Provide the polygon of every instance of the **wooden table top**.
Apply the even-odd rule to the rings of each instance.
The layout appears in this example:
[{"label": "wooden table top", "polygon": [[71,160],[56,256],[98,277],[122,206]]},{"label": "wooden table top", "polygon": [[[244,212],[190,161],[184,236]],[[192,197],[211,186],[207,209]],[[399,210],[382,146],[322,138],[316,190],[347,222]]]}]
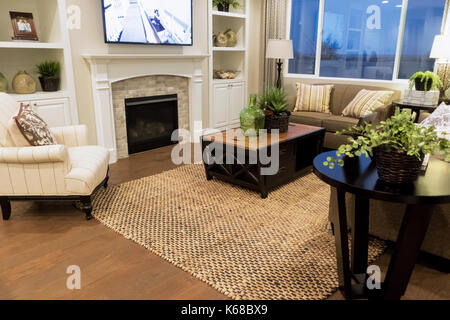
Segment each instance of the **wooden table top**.
[{"label": "wooden table top", "polygon": [[326,130],[323,128],[305,125],[290,123],[288,132],[279,134],[279,139],[272,139],[272,134],[267,134],[267,138],[262,136],[256,137],[248,137],[244,136],[242,130],[239,128],[227,130],[217,133],[203,136],[204,141],[221,143],[227,145],[234,145],[235,147],[244,148],[248,150],[258,150],[272,145],[277,143],[281,143],[296,139]]}]

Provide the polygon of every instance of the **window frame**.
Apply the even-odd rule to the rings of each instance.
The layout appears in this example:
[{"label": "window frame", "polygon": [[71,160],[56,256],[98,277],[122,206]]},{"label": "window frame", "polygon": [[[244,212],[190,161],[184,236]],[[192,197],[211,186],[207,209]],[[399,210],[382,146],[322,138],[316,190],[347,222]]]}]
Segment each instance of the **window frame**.
[{"label": "window frame", "polygon": [[[284,78],[315,80],[322,80],[337,83],[347,83],[352,82],[378,85],[387,83],[403,85],[408,83],[408,79],[399,79],[398,76],[400,69],[400,63],[402,52],[403,40],[406,22],[408,4],[408,0],[402,0],[402,8],[399,25],[399,29],[397,43],[395,60],[394,65],[393,76],[391,80],[364,79],[356,78],[330,77],[324,77],[320,76],[321,57],[325,6],[325,2],[330,0],[319,0],[319,12],[317,34],[316,56],[315,65],[315,72],[313,75],[309,74],[305,74],[289,73],[289,68],[285,67],[283,72]],[[286,25],[286,39],[289,40],[291,32],[292,12],[292,0],[287,0]],[[441,24],[441,35],[445,30],[447,21],[450,17],[446,17],[447,8],[449,5],[449,0],[446,0],[443,15],[443,20]],[[285,66],[289,65],[289,59],[285,59]],[[436,71],[438,61],[436,59],[434,67]],[[450,20],[447,29],[450,30]]]}]

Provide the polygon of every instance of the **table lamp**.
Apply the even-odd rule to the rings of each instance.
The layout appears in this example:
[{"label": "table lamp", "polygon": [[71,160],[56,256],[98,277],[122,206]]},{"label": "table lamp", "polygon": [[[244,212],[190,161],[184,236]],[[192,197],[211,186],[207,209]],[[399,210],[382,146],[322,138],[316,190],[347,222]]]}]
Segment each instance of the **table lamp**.
[{"label": "table lamp", "polygon": [[444,85],[441,89],[441,100],[447,103],[450,100],[446,96],[446,92],[450,87],[450,67],[449,63],[450,55],[450,35],[437,35],[434,40],[433,46],[430,54],[430,58],[435,59],[440,59],[437,61],[438,65],[438,69],[437,73]]},{"label": "table lamp", "polygon": [[283,64],[283,60],[290,59],[294,59],[293,44],[291,40],[287,40],[269,39],[267,46],[266,59],[277,59],[278,73],[277,88],[281,88],[281,75]]}]

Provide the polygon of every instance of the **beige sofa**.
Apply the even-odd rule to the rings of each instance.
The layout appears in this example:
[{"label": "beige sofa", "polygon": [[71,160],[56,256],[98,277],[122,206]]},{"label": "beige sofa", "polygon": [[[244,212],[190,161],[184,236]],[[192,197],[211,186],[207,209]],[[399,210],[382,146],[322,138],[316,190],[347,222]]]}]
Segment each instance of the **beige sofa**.
[{"label": "beige sofa", "polygon": [[[330,149],[336,149],[341,145],[347,142],[348,136],[343,135],[341,136],[334,134],[338,131],[366,122],[376,124],[386,119],[393,114],[394,110],[391,103],[383,108],[365,118],[360,119],[341,116],[342,112],[345,108],[362,89],[381,91],[393,91],[394,93],[391,101],[400,99],[401,92],[386,88],[361,86],[357,85],[334,84],[334,89],[331,97],[330,106],[332,114],[328,114],[315,112],[292,112],[291,121],[296,123],[321,127],[326,128],[326,134],[324,147]],[[290,102],[290,105],[295,105],[295,101],[293,97]]]},{"label": "beige sofa", "polygon": [[37,147],[31,146],[24,147],[15,144],[13,135],[18,133],[12,128],[11,118],[18,113],[19,105],[13,98],[4,93],[0,93],[0,202],[2,210],[3,220],[9,220],[11,213],[11,201],[30,200],[79,200],[82,204],[82,209],[85,213],[87,219],[91,219],[92,206],[90,197],[96,188],[102,184],[106,187],[108,179],[109,151],[105,148],[98,146],[88,146],[86,126],[71,126],[51,129],[59,145],[41,146]]}]

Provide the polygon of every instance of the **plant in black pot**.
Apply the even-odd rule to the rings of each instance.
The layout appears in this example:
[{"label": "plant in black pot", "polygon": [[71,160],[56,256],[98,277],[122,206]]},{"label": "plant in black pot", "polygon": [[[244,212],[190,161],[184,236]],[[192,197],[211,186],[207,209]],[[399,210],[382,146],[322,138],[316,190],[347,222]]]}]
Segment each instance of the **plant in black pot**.
[{"label": "plant in black pot", "polygon": [[402,112],[397,111],[395,115],[385,121],[380,123],[376,128],[369,124],[362,126],[356,126],[348,130],[341,131],[340,134],[358,132],[358,137],[349,137],[348,144],[340,146],[337,152],[337,158],[330,157],[323,165],[334,168],[336,163],[340,166],[344,166],[348,163],[345,159],[350,159],[364,155],[373,157],[378,172],[379,178],[385,182],[395,184],[405,184],[414,182],[417,178],[425,155],[439,153],[443,155],[445,161],[450,162],[450,141],[439,137],[435,130],[435,126],[426,128],[417,126],[412,119],[410,113],[406,110]]},{"label": "plant in black pot", "polygon": [[409,81],[410,85],[410,89],[412,89],[415,85],[415,89],[418,91],[424,91],[437,90],[439,86],[440,87],[443,87],[443,84],[439,76],[432,72],[428,71],[424,72],[418,72],[413,75],[410,79]]},{"label": "plant in black pot", "polygon": [[237,9],[242,5],[236,0],[213,0],[213,7],[217,8],[218,11],[229,12],[230,7],[234,7],[232,8]]},{"label": "plant in black pot", "polygon": [[39,78],[41,85],[43,91],[50,92],[59,91],[60,81],[61,66],[59,62],[55,61],[47,61],[36,65],[36,71],[39,75]]},{"label": "plant in black pot", "polygon": [[266,90],[259,98],[258,104],[264,111],[266,116],[265,123],[265,129],[267,129],[269,133],[276,128],[281,133],[288,132],[290,117],[291,113],[288,109],[287,98],[287,94],[285,90],[278,88],[274,87]]}]

